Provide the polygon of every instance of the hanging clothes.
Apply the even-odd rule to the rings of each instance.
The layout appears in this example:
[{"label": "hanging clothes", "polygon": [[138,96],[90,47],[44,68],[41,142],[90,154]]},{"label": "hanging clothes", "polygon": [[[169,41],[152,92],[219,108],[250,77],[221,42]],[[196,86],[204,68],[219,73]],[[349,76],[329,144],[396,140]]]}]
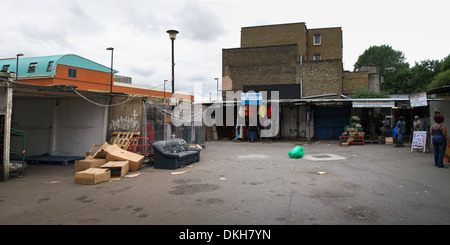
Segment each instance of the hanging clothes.
[{"label": "hanging clothes", "polygon": [[265,117],[267,113],[267,109],[265,105],[263,103],[261,106],[260,104],[259,111],[259,115],[262,117],[260,118],[265,118]]},{"label": "hanging clothes", "polygon": [[247,111],[249,111],[248,116],[250,117],[254,117],[257,113],[257,107],[255,106],[249,106],[249,110]]},{"label": "hanging clothes", "polygon": [[306,122],[307,126],[309,126],[311,117],[311,105],[312,104],[308,103],[305,108],[306,114]]},{"label": "hanging clothes", "polygon": [[240,118],[244,118],[246,114],[246,108],[244,106],[240,106],[239,111],[239,116]]}]

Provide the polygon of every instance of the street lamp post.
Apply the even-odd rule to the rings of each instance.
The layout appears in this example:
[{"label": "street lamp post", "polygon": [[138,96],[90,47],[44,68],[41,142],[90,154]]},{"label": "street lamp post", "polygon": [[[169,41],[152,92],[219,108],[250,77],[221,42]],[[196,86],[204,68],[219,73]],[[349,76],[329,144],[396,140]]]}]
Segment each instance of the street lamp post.
[{"label": "street lamp post", "polygon": [[218,78],[214,78],[217,82],[217,102],[219,99],[219,95],[218,82],[219,84]]},{"label": "street lamp post", "polygon": [[166,99],[165,86],[167,81],[168,83],[168,80],[164,80],[164,102],[163,100],[164,104],[164,118],[163,122],[164,132],[163,139],[166,140],[166,112],[167,106]]},{"label": "street lamp post", "polygon": [[19,70],[18,71],[19,64],[19,58],[20,56],[24,56],[24,54],[20,53],[16,55],[16,82],[18,81],[19,73],[18,74]]},{"label": "street lamp post", "polygon": [[[170,97],[174,97],[175,92],[174,79],[175,81],[174,68],[175,64],[174,59],[174,42],[176,38],[176,36],[179,32],[175,30],[168,30],[167,33],[168,33],[171,40],[172,46],[172,96]],[[172,127],[171,128],[171,138],[175,138],[175,129],[173,125],[173,123],[171,123]],[[174,106],[172,106],[172,114],[174,110]]]},{"label": "street lamp post", "polygon": [[168,80],[164,80],[164,101],[163,101],[165,105],[166,103],[166,92],[165,85],[166,87],[166,82],[168,82]]},{"label": "street lamp post", "polygon": [[110,93],[112,93],[113,81],[113,56],[114,48],[112,47],[108,47],[110,48],[106,48],[106,50],[111,51],[111,65],[110,80]]}]

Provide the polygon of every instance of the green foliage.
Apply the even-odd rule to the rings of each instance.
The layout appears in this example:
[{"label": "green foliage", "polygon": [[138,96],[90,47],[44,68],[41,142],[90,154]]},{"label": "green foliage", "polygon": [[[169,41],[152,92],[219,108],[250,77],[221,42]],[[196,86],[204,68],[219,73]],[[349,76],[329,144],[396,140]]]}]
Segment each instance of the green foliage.
[{"label": "green foliage", "polygon": [[389,98],[389,95],[385,92],[376,92],[372,90],[365,88],[360,88],[353,93],[351,97],[354,98]]},{"label": "green foliage", "polygon": [[380,75],[384,78],[384,82],[381,85],[382,91],[385,91],[389,93],[402,93],[408,90],[408,83],[410,75],[410,71],[409,64],[405,60],[403,52],[395,50],[389,45],[382,45],[380,46],[372,46],[363,53],[358,59],[354,66],[354,70],[356,70],[362,66],[367,65],[373,65],[378,66],[380,70]]},{"label": "green foliage", "polygon": [[436,60],[428,60],[430,59],[418,63],[416,62],[414,67],[411,68],[411,77],[409,83],[409,88],[410,86],[409,92],[412,93],[416,92],[425,91],[430,83],[439,72],[441,66],[440,61]]},{"label": "green foliage", "polygon": [[[361,54],[354,66],[354,70],[357,71],[361,66],[368,65],[374,65],[379,67],[380,73],[384,80],[381,85],[381,90],[387,94],[406,94],[418,92],[447,85],[450,85],[450,55],[441,60],[427,60],[416,62],[414,66],[410,68],[408,63],[405,62],[405,58],[403,52],[395,50],[390,45],[382,45],[380,46],[372,46]],[[366,94],[360,91],[357,91],[356,96],[373,96],[375,95]],[[370,98],[368,97],[356,97],[359,98]]]},{"label": "green foliage", "polygon": [[438,88],[443,86],[450,85],[450,69],[439,73],[428,86],[428,89]]}]

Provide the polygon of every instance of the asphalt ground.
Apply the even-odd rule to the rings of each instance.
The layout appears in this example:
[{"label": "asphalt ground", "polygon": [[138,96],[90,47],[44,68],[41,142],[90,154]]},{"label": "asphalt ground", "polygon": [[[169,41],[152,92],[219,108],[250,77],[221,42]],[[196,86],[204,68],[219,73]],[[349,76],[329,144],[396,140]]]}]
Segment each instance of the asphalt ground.
[{"label": "asphalt ground", "polygon": [[[74,184],[73,163],[67,166],[55,165],[27,165],[24,178],[12,178],[7,182],[0,182],[0,224],[5,225],[182,225],[446,225],[450,224],[450,170],[434,167],[433,153],[412,152],[409,145],[399,148],[392,145],[366,144],[346,147],[340,146],[338,141],[322,141],[311,143],[300,141],[290,141],[266,143],[256,142],[245,142],[215,141],[206,143],[206,149],[201,151],[201,161],[177,170],[163,170],[145,166],[136,172],[139,176],[105,182],[95,185]],[[306,155],[299,159],[290,158],[287,153],[296,146],[303,146]]]}]

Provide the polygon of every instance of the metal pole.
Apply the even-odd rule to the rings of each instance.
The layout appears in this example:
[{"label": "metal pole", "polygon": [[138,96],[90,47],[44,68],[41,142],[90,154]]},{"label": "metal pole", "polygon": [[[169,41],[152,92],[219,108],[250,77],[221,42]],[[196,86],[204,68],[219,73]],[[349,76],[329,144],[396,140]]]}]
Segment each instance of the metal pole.
[{"label": "metal pole", "polygon": [[114,49],[111,49],[111,68],[110,83],[110,93],[112,93],[113,81],[113,55]]},{"label": "metal pole", "polygon": [[[175,93],[174,80],[175,80],[174,69],[175,64],[174,61],[174,38],[171,38],[172,48],[172,96],[170,96],[174,98]],[[173,124],[173,122],[171,122],[171,137],[172,139],[175,138],[175,128]],[[174,106],[172,106],[172,115],[174,111]]]},{"label": "metal pole", "polygon": [[217,82],[217,94],[216,98],[217,96],[217,102],[219,99],[219,92],[218,85],[219,81],[218,78],[215,78],[215,79]]},{"label": "metal pole", "polygon": [[110,77],[110,93],[112,93],[113,81],[113,54],[114,48],[112,47],[107,48],[105,49],[111,51],[111,66],[110,70],[111,68]]},{"label": "metal pole", "polygon": [[165,98],[166,98],[165,94],[166,96],[165,89],[165,85],[168,80],[164,80],[164,113],[163,128],[164,129],[163,132],[163,139],[166,140],[166,114],[167,104]]},{"label": "metal pole", "polygon": [[16,62],[17,60],[16,67],[16,83],[18,80],[18,73],[19,59],[19,55],[17,55]]},{"label": "metal pole", "polygon": [[24,55],[21,53],[18,54],[16,54],[16,82],[18,81],[19,73],[19,68],[18,70],[19,62],[19,57]]}]

